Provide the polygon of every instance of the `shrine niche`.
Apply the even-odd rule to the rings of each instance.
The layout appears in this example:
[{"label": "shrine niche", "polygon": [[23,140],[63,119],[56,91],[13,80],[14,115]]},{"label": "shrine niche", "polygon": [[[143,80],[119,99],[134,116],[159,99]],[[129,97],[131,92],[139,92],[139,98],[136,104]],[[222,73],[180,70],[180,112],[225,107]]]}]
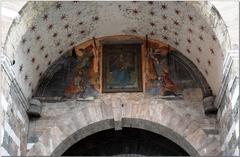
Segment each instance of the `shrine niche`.
[{"label": "shrine niche", "polygon": [[176,97],[180,99],[186,88],[201,88],[204,96],[209,96],[212,94],[210,89],[204,78],[193,63],[188,60],[185,56],[170,46],[159,41],[151,40],[146,40],[146,38],[131,36],[115,36],[113,37],[105,37],[96,39],[94,38],[79,45],[67,52],[56,62],[47,71],[41,80],[37,90],[35,96],[42,100],[56,100],[60,101],[70,99],[85,100],[87,99],[92,100],[102,93],[117,92],[141,92],[151,96],[160,96],[160,98]]},{"label": "shrine niche", "polygon": [[102,77],[103,83],[102,81],[103,87],[103,92],[137,92],[142,91],[142,80],[141,59],[141,45],[139,44],[106,44],[108,45],[103,45],[103,51],[102,56],[103,62],[102,66],[103,72],[102,74],[103,78]]}]

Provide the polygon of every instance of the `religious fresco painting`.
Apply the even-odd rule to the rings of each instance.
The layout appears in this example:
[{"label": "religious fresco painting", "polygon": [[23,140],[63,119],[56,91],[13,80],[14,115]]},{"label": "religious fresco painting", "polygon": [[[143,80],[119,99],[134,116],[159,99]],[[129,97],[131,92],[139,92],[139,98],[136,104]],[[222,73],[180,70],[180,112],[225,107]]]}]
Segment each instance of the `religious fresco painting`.
[{"label": "religious fresco painting", "polygon": [[177,87],[174,82],[170,79],[169,74],[169,63],[168,65],[169,49],[166,47],[163,47],[159,48],[155,48],[157,49],[151,48],[150,49],[148,55],[147,63],[148,65],[147,66],[148,76],[150,87],[147,89],[148,93],[155,94],[163,96],[177,96],[176,92],[177,88]]},{"label": "religious fresco painting", "polygon": [[54,67],[60,67],[53,76],[51,83],[46,82],[46,87],[43,85],[38,95],[40,96],[49,95],[52,97],[58,97],[61,99],[88,99],[97,97],[100,93],[131,92],[143,92],[146,94],[154,96],[159,96],[166,99],[174,97],[178,98],[182,97],[183,90],[191,84],[191,87],[196,87],[191,75],[185,70],[185,66],[181,64],[174,54],[175,51],[165,44],[150,42],[149,40],[148,44],[144,44],[144,42],[136,40],[132,41],[129,40],[113,42],[107,40],[94,42],[94,39],[85,44],[77,46],[72,50],[65,54]]},{"label": "religious fresco painting", "polygon": [[89,92],[86,91],[93,90],[93,88],[91,85],[90,79],[89,77],[91,68],[90,68],[93,63],[93,56],[94,58],[93,52],[93,48],[94,47],[90,46],[85,49],[81,49],[78,51],[73,51],[72,57],[75,58],[76,62],[76,66],[73,69],[73,77],[65,88],[64,91],[64,95],[67,97],[78,98],[76,97],[82,98],[88,96],[90,95],[87,93],[94,93],[93,91]]},{"label": "religious fresco painting", "polygon": [[168,49],[164,48],[160,49],[156,49],[158,50],[152,52],[151,55],[156,71],[158,78],[159,81],[162,88],[163,95],[169,95],[174,94],[174,92],[176,89],[176,87],[172,80],[169,78],[169,74],[167,58],[169,52]]},{"label": "religious fresco painting", "polygon": [[137,92],[142,91],[142,82],[141,61],[141,45],[137,44],[119,44],[121,45],[114,44],[111,44],[107,45],[103,45],[103,92]]}]

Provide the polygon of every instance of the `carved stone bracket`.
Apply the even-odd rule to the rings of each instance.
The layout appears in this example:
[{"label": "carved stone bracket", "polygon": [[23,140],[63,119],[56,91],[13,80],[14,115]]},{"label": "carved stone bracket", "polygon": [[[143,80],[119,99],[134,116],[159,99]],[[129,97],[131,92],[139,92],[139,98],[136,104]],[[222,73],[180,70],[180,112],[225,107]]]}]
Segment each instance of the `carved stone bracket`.
[{"label": "carved stone bracket", "polygon": [[42,105],[40,101],[36,99],[31,99],[30,102],[30,106],[28,110],[27,111],[29,117],[40,117],[41,115],[42,109]]},{"label": "carved stone bracket", "polygon": [[216,114],[217,113],[217,109],[214,105],[215,96],[214,98],[214,96],[211,96],[203,98],[203,105],[205,112],[205,114]]}]

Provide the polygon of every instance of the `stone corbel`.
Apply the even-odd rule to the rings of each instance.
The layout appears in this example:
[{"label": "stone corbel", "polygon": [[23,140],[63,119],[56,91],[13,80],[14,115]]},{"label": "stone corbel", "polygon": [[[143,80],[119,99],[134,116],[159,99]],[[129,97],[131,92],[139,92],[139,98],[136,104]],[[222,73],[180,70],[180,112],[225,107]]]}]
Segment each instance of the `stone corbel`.
[{"label": "stone corbel", "polygon": [[32,99],[29,101],[30,105],[27,111],[28,116],[31,118],[31,117],[35,117],[36,118],[41,116],[42,109],[42,105],[40,101],[36,99]]},{"label": "stone corbel", "polygon": [[203,98],[203,105],[205,113],[206,114],[216,114],[217,113],[217,109],[214,105],[215,96],[210,96]]}]

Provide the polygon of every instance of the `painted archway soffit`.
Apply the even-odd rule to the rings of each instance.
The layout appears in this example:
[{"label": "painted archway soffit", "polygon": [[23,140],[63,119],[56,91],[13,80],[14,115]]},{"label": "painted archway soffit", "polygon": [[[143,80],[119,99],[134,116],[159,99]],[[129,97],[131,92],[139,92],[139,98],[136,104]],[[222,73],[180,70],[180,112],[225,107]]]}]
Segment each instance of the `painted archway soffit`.
[{"label": "painted archway soffit", "polygon": [[47,68],[65,52],[82,42],[91,39],[93,36],[98,37],[116,35],[131,35],[144,36],[148,34],[149,38],[163,41],[181,52],[194,63],[203,74],[211,87],[215,95],[220,87],[220,83],[222,72],[222,64],[226,47],[228,42],[228,37],[225,25],[223,21],[213,6],[206,2],[133,2],[81,2],[77,1],[61,2],[46,2],[28,2],[20,12],[21,16],[19,19],[15,19],[9,31],[5,45],[5,52],[7,52],[8,57],[15,60],[14,70],[16,77],[24,92],[27,96],[31,95],[38,83],[38,81]]}]

